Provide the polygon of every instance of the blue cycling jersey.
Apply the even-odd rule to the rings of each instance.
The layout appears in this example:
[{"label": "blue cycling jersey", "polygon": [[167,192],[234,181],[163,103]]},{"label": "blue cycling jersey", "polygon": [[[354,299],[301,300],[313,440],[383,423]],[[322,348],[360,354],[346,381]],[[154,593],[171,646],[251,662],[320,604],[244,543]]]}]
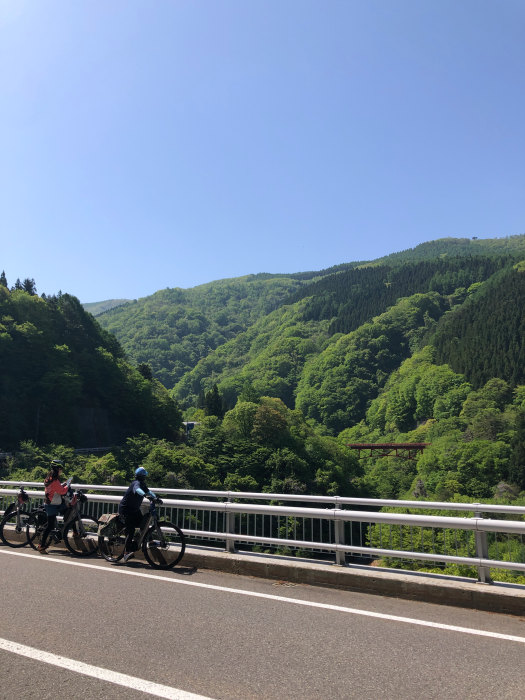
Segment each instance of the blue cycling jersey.
[{"label": "blue cycling jersey", "polygon": [[126,515],[138,512],[142,503],[143,499],[145,495],[154,496],[147,486],[145,481],[134,480],[130,485],[124,495],[119,505],[119,514]]}]

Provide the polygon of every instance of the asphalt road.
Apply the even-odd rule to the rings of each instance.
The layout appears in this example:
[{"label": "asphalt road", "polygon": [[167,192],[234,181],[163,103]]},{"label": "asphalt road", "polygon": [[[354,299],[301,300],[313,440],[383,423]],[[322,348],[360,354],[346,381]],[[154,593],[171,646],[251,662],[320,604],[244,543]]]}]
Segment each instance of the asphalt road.
[{"label": "asphalt road", "polygon": [[[382,698],[424,699],[522,698],[525,686],[525,610],[522,618],[329,589],[178,567],[172,572],[157,572],[137,561],[115,566],[97,558],[76,559],[58,549],[46,555],[0,547],[1,620],[0,625],[0,698],[43,699],[68,696],[88,700],[158,697],[190,699],[192,694],[217,699],[245,699]],[[140,680],[161,685],[140,689]]]}]

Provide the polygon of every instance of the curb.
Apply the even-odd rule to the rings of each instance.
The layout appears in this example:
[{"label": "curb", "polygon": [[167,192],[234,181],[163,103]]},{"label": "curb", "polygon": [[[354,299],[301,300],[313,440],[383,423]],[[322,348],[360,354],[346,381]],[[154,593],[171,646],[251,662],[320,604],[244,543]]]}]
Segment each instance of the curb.
[{"label": "curb", "polygon": [[229,573],[317,586],[330,587],[371,594],[500,613],[525,616],[525,586],[505,583],[483,584],[471,579],[358,565],[339,566],[331,563],[285,557],[277,559],[268,555],[240,552],[232,553],[206,550],[188,545],[181,565],[209,569]]}]

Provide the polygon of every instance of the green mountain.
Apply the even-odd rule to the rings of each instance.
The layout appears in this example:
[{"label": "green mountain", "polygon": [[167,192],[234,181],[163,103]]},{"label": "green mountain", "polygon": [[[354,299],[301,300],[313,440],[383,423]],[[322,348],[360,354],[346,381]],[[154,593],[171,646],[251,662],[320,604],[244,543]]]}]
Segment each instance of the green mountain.
[{"label": "green mountain", "polygon": [[78,446],[116,445],[128,436],[141,432],[176,439],[181,423],[181,415],[167,391],[157,380],[153,380],[126,361],[122,349],[114,336],[101,328],[92,316],[84,310],[78,299],[67,294],[42,298],[22,290],[10,290],[0,284],[0,450],[10,450],[21,441],[29,439],[41,444],[66,443]]},{"label": "green mountain", "polygon": [[84,309],[90,313],[94,316],[97,316],[111,309],[125,304],[131,301],[127,299],[112,299],[99,302],[85,303],[83,305]]},{"label": "green mountain", "polygon": [[[357,494],[396,498],[525,500],[525,236],[499,240],[443,239],[376,261],[347,263],[325,270],[283,275],[255,275],[210,283],[190,290],[168,289],[108,311],[93,319],[72,296],[38,300],[30,285],[9,291],[0,284],[0,399],[0,448],[25,440],[78,444],[91,431],[125,443],[100,462],[76,465],[78,477],[93,482],[131,473],[135,463],[145,463],[159,485],[276,492]],[[431,443],[416,459],[361,457],[347,445],[358,443],[418,442]],[[197,426],[181,443],[180,418],[176,403]],[[13,461],[6,473],[19,474],[22,467]],[[41,464],[25,450],[23,458]]]},{"label": "green mountain", "polygon": [[[383,266],[349,269],[313,281],[289,297],[286,303],[200,360],[174,387],[173,394],[183,406],[198,405],[200,395],[217,383],[227,409],[232,408],[245,386],[250,385],[257,395],[268,395],[281,398],[288,407],[297,406],[331,431],[343,430],[352,412],[349,407],[343,408],[342,403],[349,401],[348,396],[364,392],[358,403],[363,407],[395,366],[384,362],[382,358],[390,351],[400,362],[407,354],[417,338],[442,314],[466,299],[474,288],[508,265],[512,265],[514,258],[506,256],[497,258],[469,257],[404,264],[397,267]],[[402,327],[385,333],[380,321],[375,321],[377,335],[386,346],[381,354],[378,366],[358,372],[349,360],[351,352],[346,348],[356,340],[351,333],[365,334],[376,317],[396,307],[397,299],[430,293],[437,295],[440,313],[431,317],[424,314],[415,318],[403,351],[397,348],[398,338],[408,331]],[[336,343],[348,368],[340,370],[336,381],[327,370],[326,360]],[[332,384],[341,397],[337,401],[326,396],[327,387]],[[372,357],[378,350],[371,346],[367,352]],[[365,391],[366,382],[373,388],[372,393]],[[317,392],[310,384],[320,383]]]},{"label": "green mountain", "polygon": [[307,299],[289,305],[284,305],[261,318],[248,328],[201,359],[176,385],[173,391],[174,397],[184,406],[198,405],[200,395],[212,389],[213,385],[219,383],[225,408],[232,409],[245,386],[258,396],[271,396],[281,399],[288,407],[293,407],[296,388],[306,361],[320,352],[329,340],[329,321],[306,320]]},{"label": "green mountain", "polygon": [[168,388],[172,387],[203,358],[215,349],[248,328],[257,320],[278,307],[287,296],[305,283],[298,277],[260,274],[233,279],[221,280],[186,290],[176,288],[161,290],[153,295],[113,309],[97,317],[102,327],[112,332],[118,339],[128,356],[137,363],[147,362],[151,366],[154,376]]},{"label": "green mountain", "polygon": [[372,264],[391,264],[411,262],[447,257],[461,257],[478,255],[487,256],[516,255],[520,257],[525,257],[525,234],[499,238],[481,239],[475,238],[455,238],[449,237],[423,243],[411,249],[403,250],[375,260]]},{"label": "green mountain", "polygon": [[[308,299],[300,314],[301,323],[329,321],[328,334],[348,333],[377,315],[383,313],[401,297],[433,290],[446,295],[485,280],[498,269],[525,256],[525,236],[513,236],[505,239],[441,239],[374,261],[346,263],[324,270],[280,275],[262,274],[216,281],[190,289],[167,289],[100,314],[97,318],[101,326],[115,334],[131,361],[150,364],[154,376],[168,388],[176,387],[175,395],[187,404],[195,401],[200,392],[208,390],[212,375],[206,376],[203,364],[194,372],[201,359],[210,358],[210,367],[216,363],[214,351],[238,337],[241,344],[251,343],[242,334],[283,305],[290,306],[302,299]],[[223,360],[230,367],[239,366],[239,359]],[[200,376],[201,387],[195,385],[195,376]],[[284,398],[287,391],[284,387],[278,395]]]}]

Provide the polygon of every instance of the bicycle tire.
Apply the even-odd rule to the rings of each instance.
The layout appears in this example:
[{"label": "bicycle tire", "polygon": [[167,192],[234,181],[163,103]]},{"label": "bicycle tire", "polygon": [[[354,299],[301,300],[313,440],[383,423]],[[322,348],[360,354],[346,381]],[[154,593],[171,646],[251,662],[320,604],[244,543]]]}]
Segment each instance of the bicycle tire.
[{"label": "bicycle tire", "polygon": [[[15,510],[8,514],[7,517],[4,517],[0,523],[0,538],[5,545],[16,548],[26,546],[28,543],[26,532],[26,524],[30,514],[30,512],[23,509],[19,511]],[[17,527],[17,518],[19,512],[21,527]]]},{"label": "bicycle tire", "polygon": [[168,569],[174,567],[183,557],[185,550],[185,537],[181,529],[176,525],[167,521],[159,521],[157,525],[163,529],[163,534],[166,545],[162,545],[158,537],[157,529],[155,525],[150,527],[144,538],[142,545],[142,551],[146,559],[152,567],[162,569]]},{"label": "bicycle tire", "polygon": [[110,562],[117,562],[121,560],[124,554],[126,535],[118,533],[118,534],[111,536],[98,536],[98,542],[99,550],[103,558]]},{"label": "bicycle tire", "polygon": [[47,525],[47,515],[43,509],[37,509],[30,512],[29,516],[26,522],[26,536],[27,542],[32,548],[36,550],[41,542],[42,535]]},{"label": "bicycle tire", "polygon": [[68,524],[64,529],[63,534],[63,538],[65,545],[70,552],[76,556],[84,557],[85,556],[91,556],[98,551],[98,537],[96,536],[98,531],[98,522],[94,517],[80,513],[78,517],[82,520],[83,525],[86,531],[86,537],[79,535],[76,531],[77,519]]}]

